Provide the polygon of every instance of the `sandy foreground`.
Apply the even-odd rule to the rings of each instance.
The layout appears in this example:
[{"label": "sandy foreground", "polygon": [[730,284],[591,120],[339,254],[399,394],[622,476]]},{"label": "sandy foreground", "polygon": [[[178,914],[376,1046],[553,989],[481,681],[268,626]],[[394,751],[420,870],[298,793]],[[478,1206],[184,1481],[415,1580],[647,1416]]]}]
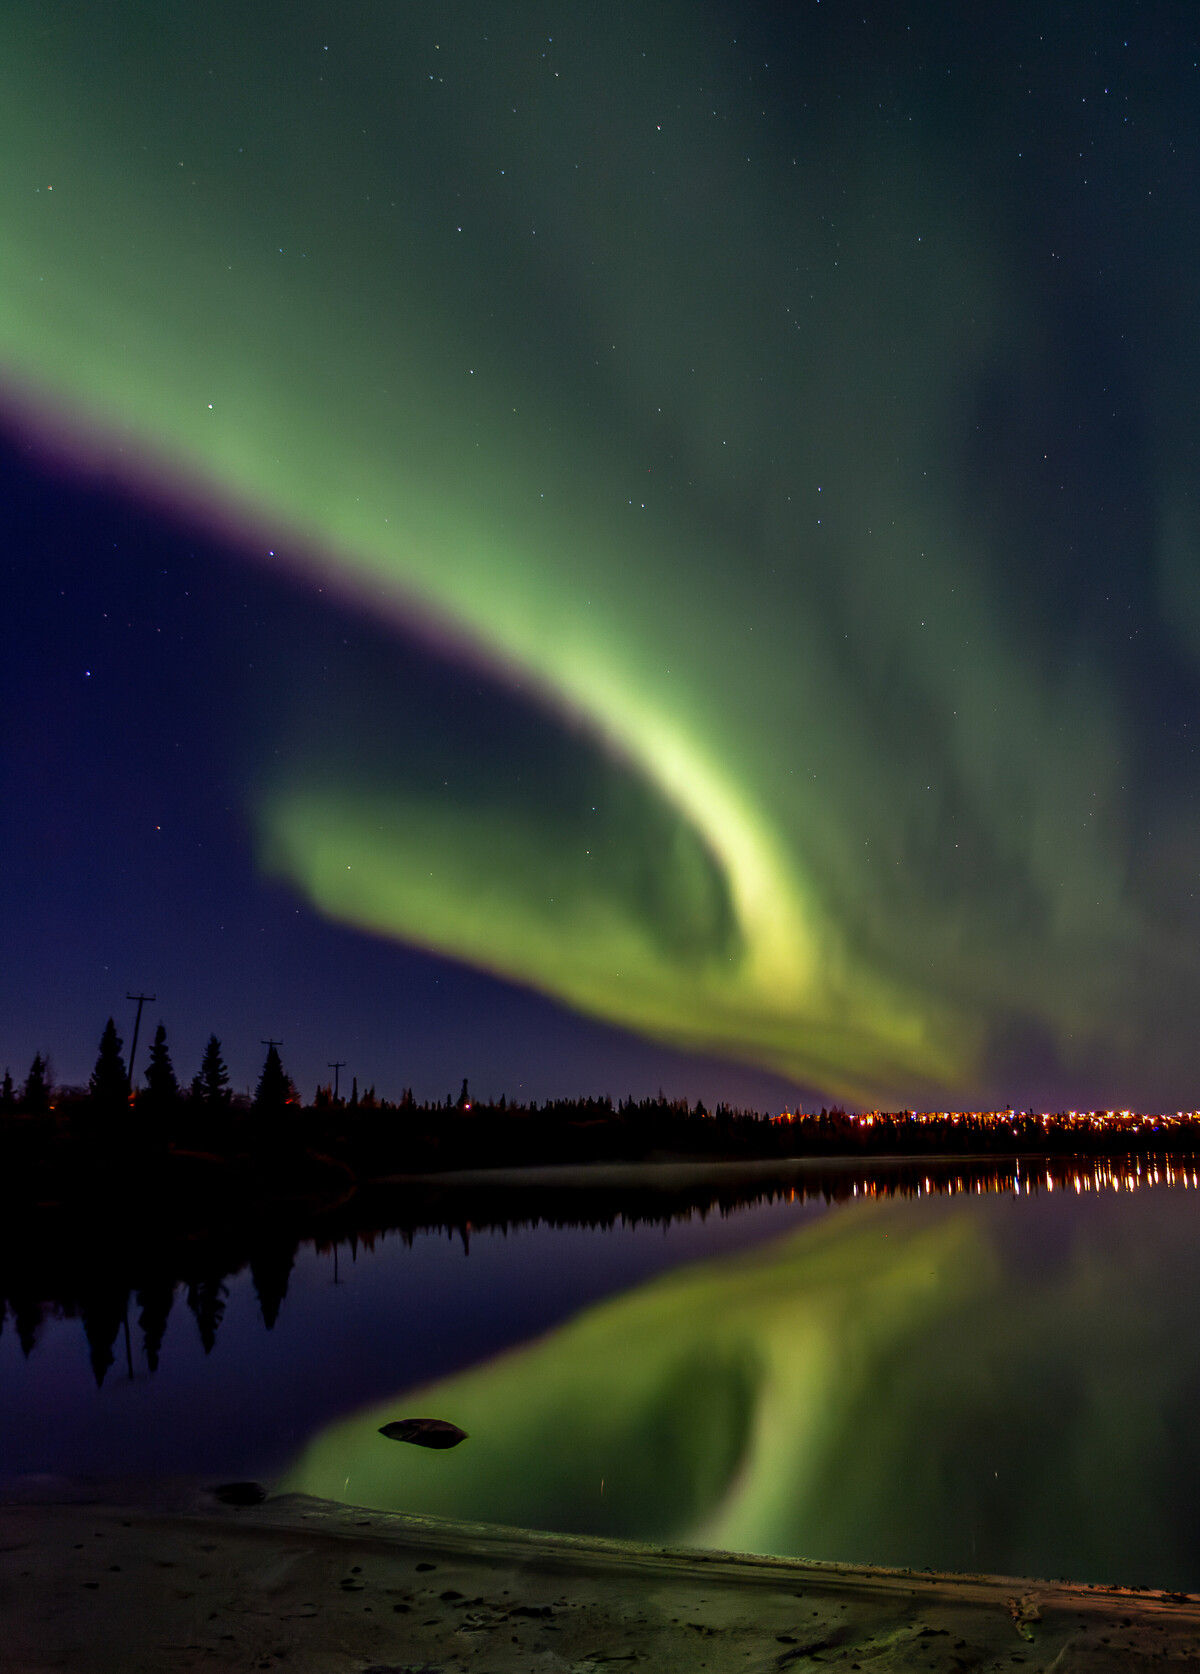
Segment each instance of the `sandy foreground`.
[{"label": "sandy foreground", "polygon": [[193,1484],[112,1487],[45,1482],[0,1505],[0,1667],[15,1674],[68,1670],[88,1674],[158,1674],[162,1671],[273,1669],[310,1674],[619,1674],[623,1670],[724,1674],[834,1667],[882,1674],[892,1670],[1135,1671],[1200,1659],[1200,1596],[978,1577],[945,1576],[649,1547],[387,1513],[287,1494],[250,1507],[229,1507]]}]

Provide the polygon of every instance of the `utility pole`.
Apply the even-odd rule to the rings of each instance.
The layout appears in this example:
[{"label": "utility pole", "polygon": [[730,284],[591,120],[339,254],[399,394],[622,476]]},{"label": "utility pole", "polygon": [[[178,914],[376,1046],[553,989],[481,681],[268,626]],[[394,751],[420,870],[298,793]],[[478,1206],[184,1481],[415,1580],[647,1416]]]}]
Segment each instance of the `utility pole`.
[{"label": "utility pole", "polygon": [[135,994],[127,992],[127,1000],[137,1000],[137,1009],[131,1049],[129,1057],[128,1068],[129,1090],[132,1097],[134,1090],[134,1064],[143,1006],[147,1001],[152,1002],[156,1001],[156,995]]},{"label": "utility pole", "polygon": [[340,1068],[346,1066],[346,1061],[343,1060],[327,1062],[327,1067],[333,1067],[335,1070],[335,1078],[333,1096],[335,1105],[337,1104],[339,1087],[339,1076]]},{"label": "utility pole", "polygon": [[[271,1050],[278,1048],[283,1044],[281,1039],[266,1038],[261,1040],[261,1044],[268,1046],[268,1057],[263,1069],[263,1078],[260,1082],[260,1089],[265,1081],[267,1067],[269,1063]],[[249,1095],[249,1087],[247,1091]]]}]

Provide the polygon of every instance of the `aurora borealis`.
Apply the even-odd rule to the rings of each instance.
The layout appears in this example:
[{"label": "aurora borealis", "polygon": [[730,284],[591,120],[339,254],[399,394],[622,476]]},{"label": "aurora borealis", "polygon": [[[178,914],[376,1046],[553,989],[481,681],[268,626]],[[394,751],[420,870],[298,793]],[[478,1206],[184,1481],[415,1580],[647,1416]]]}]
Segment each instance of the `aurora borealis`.
[{"label": "aurora borealis", "polygon": [[[259,878],[335,923],[478,967],[603,1021],[851,1100],[971,1102],[1010,1094],[1148,1105],[1195,1103],[1197,706],[1200,618],[1195,491],[1199,55],[1187,6],[1010,7],[989,20],[931,1],[904,12],[812,1],[781,20],[770,7],[81,5],[13,7],[0,25],[0,395],[18,444],[234,551],[286,623],[299,611],[356,641],[335,681],[266,631],[254,680],[218,679]],[[422,658],[442,659],[478,706],[413,681]]]}]

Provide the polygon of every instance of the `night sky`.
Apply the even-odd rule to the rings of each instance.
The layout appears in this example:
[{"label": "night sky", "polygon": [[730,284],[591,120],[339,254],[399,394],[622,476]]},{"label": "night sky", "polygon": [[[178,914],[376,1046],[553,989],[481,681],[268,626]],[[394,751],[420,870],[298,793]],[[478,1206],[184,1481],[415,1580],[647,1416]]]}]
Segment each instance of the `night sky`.
[{"label": "night sky", "polygon": [[0,1059],[18,1076],[47,1047],[61,1081],[85,1080],[110,1011],[129,1037],[128,988],[154,993],[185,1079],[212,1029],[244,1087],[273,1035],[307,1095],[335,1057],[384,1094],[548,1094],[654,1092],[747,1102],[1195,1106],[1200,1082],[1200,762],[1200,22],[1193,4],[922,4],[423,4],[28,2],[0,16],[0,973]]}]

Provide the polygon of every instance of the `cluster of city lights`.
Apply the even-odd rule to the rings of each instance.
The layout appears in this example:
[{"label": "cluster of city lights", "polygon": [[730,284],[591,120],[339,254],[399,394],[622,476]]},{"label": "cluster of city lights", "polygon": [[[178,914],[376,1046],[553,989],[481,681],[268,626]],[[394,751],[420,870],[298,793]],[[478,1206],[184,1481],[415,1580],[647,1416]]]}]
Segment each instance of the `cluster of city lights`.
[{"label": "cluster of city lights", "polygon": [[789,1124],[831,1121],[849,1126],[871,1127],[877,1125],[946,1125],[985,1130],[1006,1127],[1015,1130],[1018,1124],[1038,1124],[1045,1130],[1066,1129],[1097,1131],[1111,1130],[1135,1132],[1190,1125],[1200,1122],[1200,1110],[1157,1113],[1146,1113],[1129,1110],[1114,1110],[1039,1112],[1030,1111],[1018,1113],[1011,1108],[1003,1110],[975,1111],[875,1111],[856,1113],[836,1111],[827,1116],[801,1111],[784,1111],[772,1121]]}]

